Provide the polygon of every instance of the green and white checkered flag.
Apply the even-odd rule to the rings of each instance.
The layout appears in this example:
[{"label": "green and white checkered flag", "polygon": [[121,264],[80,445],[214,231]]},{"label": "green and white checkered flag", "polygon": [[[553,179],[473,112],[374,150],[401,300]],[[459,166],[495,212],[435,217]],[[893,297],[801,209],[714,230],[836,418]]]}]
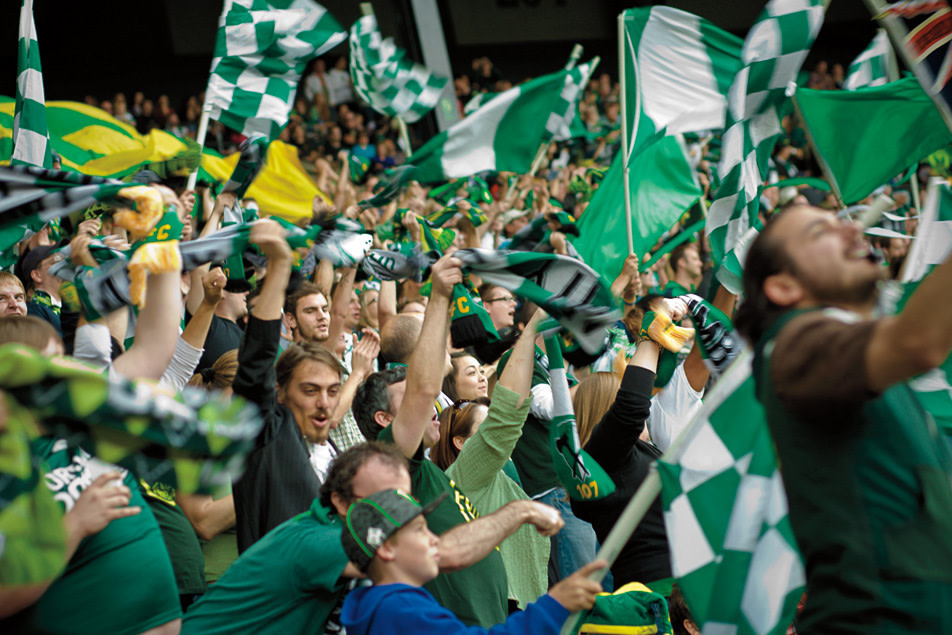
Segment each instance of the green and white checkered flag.
[{"label": "green and white checkered flag", "polygon": [[220,20],[206,96],[206,106],[210,109],[211,117],[247,136],[257,132],[274,140],[286,125],[301,75],[308,60],[322,54],[345,40],[346,32],[327,10],[311,0],[227,0]]},{"label": "green and white checkered flag", "polygon": [[435,107],[448,79],[434,74],[425,67],[406,58],[406,52],[395,45],[392,38],[383,38],[379,31],[375,15],[364,15],[351,26],[349,38],[350,52],[350,73],[355,91],[359,97],[379,113],[390,116],[398,116],[408,123],[414,123]]},{"label": "green and white checkered flag", "polygon": [[756,234],[761,194],[768,161],[775,144],[783,134],[779,112],[788,84],[794,80],[822,24],[826,0],[771,0],[747,35],[741,57],[744,66],[736,76],[728,94],[728,127],[723,136],[723,148],[718,173],[721,182],[708,212],[707,224],[718,280],[731,292],[740,293],[743,260],[750,242]]},{"label": "green and white checkered flag", "polygon": [[14,146],[11,161],[12,165],[23,164],[48,168],[52,168],[52,150],[48,131],[43,80],[38,43],[32,9],[32,0],[23,0],[20,17],[18,51],[18,72],[16,90],[15,112],[13,123],[13,140]]},{"label": "green and white checkered flag", "polygon": [[690,609],[693,618],[704,633],[729,633],[739,635],[769,635],[783,633],[791,622],[805,585],[805,570],[788,518],[787,501],[763,407],[757,400],[751,371],[752,351],[747,348],[708,393],[679,450],[663,457],[657,464],[661,480],[663,509],[672,562],[672,569]]},{"label": "green and white checkered flag", "polygon": [[594,66],[594,61],[533,79],[496,95],[475,112],[429,140],[409,158],[407,162],[418,167],[413,178],[422,183],[433,183],[471,175],[487,170],[523,173],[528,171],[541,143],[549,141],[570,125],[578,96]]},{"label": "green and white checkered flag", "polygon": [[859,88],[879,86],[888,82],[888,69],[892,53],[890,44],[885,29],[879,29],[869,46],[850,64],[844,83],[845,90],[855,90]]},{"label": "green and white checkered flag", "polygon": [[[952,251],[952,189],[944,178],[934,177],[929,181],[928,194],[919,221],[919,227],[908,255],[903,277],[905,285],[900,306],[932,268],[947,259]],[[923,407],[932,415],[940,429],[947,438],[952,438],[952,356],[940,366],[910,381],[910,385]]]}]

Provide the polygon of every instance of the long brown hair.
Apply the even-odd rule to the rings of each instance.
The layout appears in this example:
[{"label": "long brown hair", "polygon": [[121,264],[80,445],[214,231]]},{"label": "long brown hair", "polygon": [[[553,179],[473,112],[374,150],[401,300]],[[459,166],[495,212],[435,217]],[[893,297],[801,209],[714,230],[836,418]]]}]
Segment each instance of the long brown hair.
[{"label": "long brown hair", "polygon": [[231,386],[238,369],[238,349],[232,349],[223,354],[209,367],[196,374],[189,380],[188,385],[201,388],[222,390]]},{"label": "long brown hair", "polygon": [[459,452],[454,442],[455,437],[467,438],[471,436],[479,414],[479,406],[487,406],[488,402],[484,397],[477,400],[461,403],[457,402],[451,407],[445,408],[440,415],[440,437],[436,445],[431,449],[431,458],[441,469],[446,470],[458,458]]},{"label": "long brown hair", "polygon": [[609,372],[597,372],[592,374],[580,383],[573,399],[573,405],[575,412],[578,431],[581,445],[585,446],[590,438],[595,426],[599,423],[614,402],[621,383],[617,375]]}]

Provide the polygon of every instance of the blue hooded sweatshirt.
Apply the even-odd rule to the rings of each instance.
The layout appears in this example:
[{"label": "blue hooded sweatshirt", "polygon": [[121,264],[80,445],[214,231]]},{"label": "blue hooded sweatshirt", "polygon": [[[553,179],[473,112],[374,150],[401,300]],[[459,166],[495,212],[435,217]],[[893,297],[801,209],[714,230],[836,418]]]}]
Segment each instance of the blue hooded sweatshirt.
[{"label": "blue hooded sweatshirt", "polygon": [[341,620],[349,635],[371,635],[381,633],[396,635],[416,635],[423,633],[474,635],[485,633],[496,635],[557,635],[570,613],[551,596],[545,595],[535,602],[526,606],[525,610],[510,615],[506,621],[487,630],[478,626],[467,626],[450,611],[439,604],[426,589],[398,583],[385,585],[359,588],[348,594],[342,608]]}]

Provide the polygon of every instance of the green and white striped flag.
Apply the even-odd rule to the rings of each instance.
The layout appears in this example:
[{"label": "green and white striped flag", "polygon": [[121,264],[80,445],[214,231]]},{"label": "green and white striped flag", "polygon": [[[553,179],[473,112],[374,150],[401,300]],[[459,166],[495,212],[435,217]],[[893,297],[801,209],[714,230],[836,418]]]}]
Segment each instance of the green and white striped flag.
[{"label": "green and white striped flag", "polygon": [[[903,279],[906,284],[906,298],[922,278],[935,266],[945,261],[952,249],[952,190],[945,179],[935,177],[930,180],[926,202],[923,208],[915,238],[908,254]],[[910,381],[909,384],[923,406],[933,417],[945,436],[952,438],[952,356],[940,366]]]},{"label": "green and white striped flag", "polygon": [[672,560],[672,575],[677,578],[694,620],[705,634],[762,635],[783,633],[793,618],[807,578],[789,520],[787,501],[763,407],[757,400],[751,371],[752,351],[748,348],[741,354],[709,392],[689,432],[676,458],[663,457],[657,464],[661,481],[664,516]]},{"label": "green and white striped flag", "polygon": [[524,173],[528,171],[540,144],[567,130],[575,113],[577,100],[594,67],[590,62],[577,66],[569,71],[564,70],[537,78],[499,94],[485,104],[476,112],[431,139],[411,156],[408,163],[418,166],[413,178],[425,184],[467,176],[486,170],[505,171]]},{"label": "green and white striped flag", "polygon": [[726,128],[727,94],[734,77],[740,69],[742,40],[693,14],[666,5],[626,10],[623,15],[625,57],[624,62],[629,164],[645,146],[663,135]]},{"label": "green and white striped flag", "polygon": [[464,115],[468,116],[475,112],[498,94],[493,92],[483,92],[485,93],[480,93],[472,97],[464,106]]},{"label": "green and white striped flag", "polygon": [[915,238],[909,250],[903,272],[902,282],[910,282],[920,280],[936,265],[944,261],[952,248],[952,190],[946,180],[934,176],[929,182],[926,201],[921,212]]},{"label": "green and white striped flag", "polygon": [[23,0],[20,16],[18,51],[18,71],[16,91],[15,113],[13,123],[13,140],[14,146],[10,164],[24,164],[47,168],[52,168],[52,152],[47,123],[45,96],[39,50],[32,10],[32,0]]},{"label": "green and white striped flag", "polygon": [[414,123],[435,107],[448,79],[431,73],[427,68],[406,58],[406,52],[395,45],[392,38],[384,38],[380,35],[375,15],[365,15],[352,25],[349,38],[350,50],[350,72],[355,91],[359,97],[379,113],[390,116],[398,116],[408,123]]},{"label": "green and white striped flag", "polygon": [[210,109],[211,117],[247,136],[257,132],[274,140],[286,124],[294,101],[297,86],[307,61],[324,53],[345,40],[347,33],[327,10],[311,0],[226,0],[219,26],[206,96],[206,106]]},{"label": "green and white striped flag", "polygon": [[709,236],[718,280],[733,293],[740,293],[743,260],[750,242],[756,234],[761,194],[768,161],[776,141],[783,135],[778,109],[786,98],[785,89],[795,78],[822,24],[826,0],[771,0],[748,34],[742,52],[743,67],[735,78],[728,96],[728,128],[723,136],[722,158],[718,170],[720,185],[709,208],[706,228]]},{"label": "green and white striped flag", "polygon": [[890,58],[892,54],[890,43],[884,29],[879,29],[869,46],[850,64],[844,84],[844,90],[854,90],[858,88],[879,86],[888,82]]}]

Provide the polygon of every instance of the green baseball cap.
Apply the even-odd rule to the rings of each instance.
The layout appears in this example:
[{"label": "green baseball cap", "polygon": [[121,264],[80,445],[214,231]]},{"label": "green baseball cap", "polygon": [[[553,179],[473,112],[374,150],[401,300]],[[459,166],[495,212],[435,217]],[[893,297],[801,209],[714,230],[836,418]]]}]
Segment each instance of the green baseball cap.
[{"label": "green baseball cap", "polygon": [[341,540],[345,552],[350,560],[362,571],[366,571],[378,548],[397,531],[418,516],[428,514],[446,498],[446,493],[439,496],[426,506],[422,506],[411,494],[397,489],[388,489],[356,501],[350,505],[345,520],[345,529],[342,533]]}]

